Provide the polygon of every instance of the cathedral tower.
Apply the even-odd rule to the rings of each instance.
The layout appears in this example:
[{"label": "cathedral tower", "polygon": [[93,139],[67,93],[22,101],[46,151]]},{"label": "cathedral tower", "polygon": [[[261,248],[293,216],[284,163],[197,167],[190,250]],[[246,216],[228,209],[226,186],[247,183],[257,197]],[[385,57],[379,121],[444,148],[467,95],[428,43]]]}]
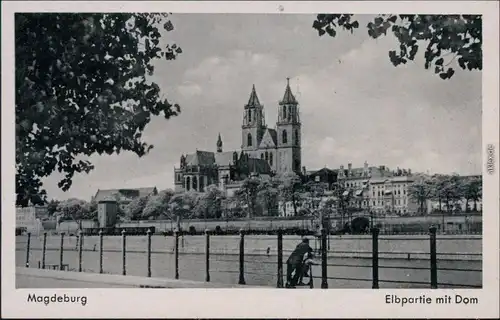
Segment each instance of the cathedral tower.
[{"label": "cathedral tower", "polygon": [[287,77],[287,84],[283,98],[279,103],[278,112],[278,119],[276,127],[277,131],[278,164],[277,173],[292,172],[301,173],[301,127],[299,112],[299,105],[290,88],[289,79]]},{"label": "cathedral tower", "polygon": [[223,145],[222,140],[219,132],[218,137],[218,139],[216,144],[217,148],[217,152],[220,153],[223,151]]},{"label": "cathedral tower", "polygon": [[253,156],[255,155],[263,136],[265,129],[265,123],[263,109],[264,106],[260,104],[255,88],[255,84],[253,86],[248,103],[244,107],[244,112],[242,128],[242,145],[241,149],[246,153]]}]

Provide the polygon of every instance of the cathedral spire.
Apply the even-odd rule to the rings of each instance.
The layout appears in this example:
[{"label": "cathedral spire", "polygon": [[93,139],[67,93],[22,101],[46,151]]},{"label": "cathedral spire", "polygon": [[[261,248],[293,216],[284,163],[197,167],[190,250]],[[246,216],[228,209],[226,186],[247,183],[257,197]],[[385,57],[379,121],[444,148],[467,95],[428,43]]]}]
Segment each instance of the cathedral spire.
[{"label": "cathedral spire", "polygon": [[287,78],[287,84],[284,95],[283,100],[279,103],[282,104],[297,104],[297,102],[291,90],[289,82],[290,78]]},{"label": "cathedral spire", "polygon": [[222,149],[223,145],[220,133],[218,134],[217,147],[217,151],[218,153],[222,152]]},{"label": "cathedral spire", "polygon": [[250,96],[247,106],[260,106],[260,102],[257,95],[254,83],[252,89]]}]

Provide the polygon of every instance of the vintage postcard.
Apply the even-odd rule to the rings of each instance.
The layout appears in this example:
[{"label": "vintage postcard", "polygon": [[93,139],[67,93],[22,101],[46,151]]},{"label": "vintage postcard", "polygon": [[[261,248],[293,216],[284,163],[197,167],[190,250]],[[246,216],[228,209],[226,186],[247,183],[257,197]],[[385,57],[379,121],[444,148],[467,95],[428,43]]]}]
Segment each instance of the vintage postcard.
[{"label": "vintage postcard", "polygon": [[299,2],[186,2],[11,1],[2,3],[2,314],[7,317],[68,318],[84,317],[253,318],[427,318],[499,317],[499,189],[498,185],[499,33],[498,2]]}]

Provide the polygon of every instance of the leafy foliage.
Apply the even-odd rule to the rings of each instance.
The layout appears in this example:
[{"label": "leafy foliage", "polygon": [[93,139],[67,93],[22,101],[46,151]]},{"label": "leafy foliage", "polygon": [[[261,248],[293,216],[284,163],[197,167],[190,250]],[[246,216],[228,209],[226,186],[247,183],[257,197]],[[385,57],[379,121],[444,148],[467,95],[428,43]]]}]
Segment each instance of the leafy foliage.
[{"label": "leafy foliage", "polygon": [[[366,25],[369,37],[376,39],[390,32],[396,37],[399,43],[399,49],[389,51],[389,57],[392,64],[398,66],[414,60],[421,46],[426,44],[425,51],[425,69],[434,68],[434,72],[442,79],[450,79],[455,73],[454,68],[448,67],[454,60],[462,70],[482,70],[482,15],[379,15]],[[336,37],[336,30],[341,29],[352,32],[361,26],[352,14],[319,14],[313,24],[313,28],[318,31],[319,36],[326,34],[332,37]],[[451,54],[451,58],[446,58]]]},{"label": "leafy foliage", "polygon": [[60,202],[57,200],[50,200],[47,204],[47,212],[49,216],[52,216],[57,212],[58,208]]},{"label": "leafy foliage", "polygon": [[281,200],[286,202],[291,201],[294,211],[294,215],[297,215],[297,205],[301,198],[301,194],[302,194],[304,190],[301,179],[296,173],[292,172],[286,173],[280,175],[275,178],[280,182],[279,188],[279,192]]},{"label": "leafy foliage", "polygon": [[130,151],[143,157],[153,147],[142,140],[142,133],[152,116],[162,115],[167,119],[180,113],[179,107],[160,97],[160,89],[157,84],[148,82],[145,76],[154,73],[152,62],[156,59],[173,60],[182,50],[175,45],[160,46],[160,27],[170,31],[173,27],[166,14],[128,13],[19,13],[15,16],[16,124],[16,192],[18,205],[26,205],[30,199],[34,204],[45,198],[46,193],[42,188],[41,179],[57,170],[65,175],[58,185],[63,191],[70,188],[75,173],[88,172],[94,168],[90,162],[82,159],[96,153],[109,154]]},{"label": "leafy foliage", "polygon": [[475,177],[471,179],[470,179],[463,184],[463,197],[465,198],[466,202],[466,211],[469,211],[469,201],[472,200],[473,202],[473,211],[477,211],[477,202],[482,199],[482,177],[477,178]]},{"label": "leafy foliage", "polygon": [[180,230],[181,228],[180,222],[184,219],[191,218],[199,196],[196,192],[191,191],[183,193],[176,194],[170,199],[167,212],[170,219],[177,221],[177,229]]},{"label": "leafy foliage", "polygon": [[143,197],[138,197],[132,200],[125,208],[125,216],[130,220],[138,220],[142,217],[143,213],[144,210],[148,202],[149,198],[148,196],[141,196]]},{"label": "leafy foliage", "polygon": [[247,217],[250,218],[256,214],[257,200],[257,196],[259,188],[260,182],[258,178],[251,176],[244,180],[241,186],[235,193],[236,197],[243,203],[247,206]]},{"label": "leafy foliage", "polygon": [[263,181],[258,185],[257,196],[258,203],[264,207],[267,216],[274,216],[278,215],[277,207],[279,195],[278,187],[275,181]]},{"label": "leafy foliage", "polygon": [[425,205],[426,201],[430,199],[434,190],[431,181],[427,179],[423,179],[413,183],[409,185],[408,190],[408,196],[412,199],[417,202],[419,206],[419,210],[420,214],[425,214]]},{"label": "leafy foliage", "polygon": [[148,199],[143,211],[141,215],[143,219],[152,219],[160,217],[162,215],[166,215],[168,208],[169,203],[171,199],[174,195],[173,191],[169,189],[158,192],[158,195],[151,195]]},{"label": "leafy foliage", "polygon": [[92,209],[91,204],[83,200],[78,199],[74,198],[70,198],[70,199],[59,202],[57,208],[58,222],[70,220],[74,221],[80,224],[81,220],[88,219],[93,219],[97,217],[97,211]]},{"label": "leafy foliage", "polygon": [[196,216],[202,218],[221,218],[222,212],[222,202],[225,197],[224,193],[215,185],[209,185],[204,193],[200,194],[195,208],[194,208]]}]

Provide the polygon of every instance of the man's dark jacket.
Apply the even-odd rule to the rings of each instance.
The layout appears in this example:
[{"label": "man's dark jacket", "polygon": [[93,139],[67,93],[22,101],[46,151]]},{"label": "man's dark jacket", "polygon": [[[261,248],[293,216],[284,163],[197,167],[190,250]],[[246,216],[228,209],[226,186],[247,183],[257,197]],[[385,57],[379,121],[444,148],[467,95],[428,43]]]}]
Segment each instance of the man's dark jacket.
[{"label": "man's dark jacket", "polygon": [[310,244],[303,242],[297,245],[297,246],[291,254],[287,261],[287,263],[292,264],[297,264],[302,263],[303,258],[306,253],[310,253],[314,250],[308,245]]}]

